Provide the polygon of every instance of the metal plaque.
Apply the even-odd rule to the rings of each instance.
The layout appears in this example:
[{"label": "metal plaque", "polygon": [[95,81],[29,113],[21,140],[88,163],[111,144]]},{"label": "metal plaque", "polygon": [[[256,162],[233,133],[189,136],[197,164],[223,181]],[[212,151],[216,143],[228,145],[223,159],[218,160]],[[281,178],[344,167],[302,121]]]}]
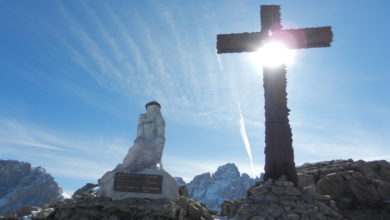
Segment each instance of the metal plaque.
[{"label": "metal plaque", "polygon": [[135,174],[117,172],[115,176],[114,183],[114,191],[125,192],[134,192],[143,193],[158,194],[162,194],[162,176],[158,175]]}]

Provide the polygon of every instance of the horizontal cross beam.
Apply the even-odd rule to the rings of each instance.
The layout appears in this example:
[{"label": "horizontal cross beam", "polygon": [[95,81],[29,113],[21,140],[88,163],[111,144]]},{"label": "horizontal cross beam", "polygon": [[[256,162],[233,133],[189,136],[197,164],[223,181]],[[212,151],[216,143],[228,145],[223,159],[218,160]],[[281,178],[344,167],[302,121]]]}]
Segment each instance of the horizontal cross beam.
[{"label": "horizontal cross beam", "polygon": [[260,46],[261,48],[263,41],[267,38],[260,32],[252,32],[254,33],[250,33],[228,34],[221,34],[217,35],[217,53],[219,54],[224,53],[228,53],[251,52],[255,52]]},{"label": "horizontal cross beam", "polygon": [[333,35],[330,25],[325,27],[312,28],[296,29],[290,29],[279,31],[272,32],[272,35],[268,36],[268,33],[260,32],[247,33],[231,34],[221,34],[217,35],[217,53],[231,53],[250,52],[254,52],[258,50],[265,42],[274,41],[278,41],[287,46],[288,48],[293,49],[311,48],[320,47],[330,47],[330,43],[333,41]]}]

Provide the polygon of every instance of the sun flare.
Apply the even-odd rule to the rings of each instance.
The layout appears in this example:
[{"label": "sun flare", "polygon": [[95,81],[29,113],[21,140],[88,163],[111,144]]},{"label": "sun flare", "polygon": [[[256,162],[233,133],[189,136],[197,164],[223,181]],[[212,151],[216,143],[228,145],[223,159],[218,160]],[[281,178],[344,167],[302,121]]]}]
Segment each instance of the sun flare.
[{"label": "sun flare", "polygon": [[294,50],[291,50],[281,43],[277,42],[271,42],[266,44],[262,47],[256,52],[251,54],[251,61],[256,68],[256,69],[261,70],[262,66],[271,67],[276,67],[283,64],[289,64],[293,63],[293,59],[295,54]]}]

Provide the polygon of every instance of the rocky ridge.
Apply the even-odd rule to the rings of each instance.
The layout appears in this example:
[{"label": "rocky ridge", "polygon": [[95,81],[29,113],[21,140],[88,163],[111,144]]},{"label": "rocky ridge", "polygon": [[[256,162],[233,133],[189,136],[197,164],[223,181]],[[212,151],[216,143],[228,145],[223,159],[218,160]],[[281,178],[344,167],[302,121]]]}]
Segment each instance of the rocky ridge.
[{"label": "rocky ridge", "polygon": [[308,188],[302,189],[294,186],[293,182],[286,181],[286,177],[282,176],[278,181],[272,182],[272,180],[257,183],[248,190],[246,198],[238,201],[228,202],[230,201],[225,202],[222,206],[220,215],[237,220],[242,219],[267,219],[271,220],[278,219],[282,220],[286,219],[291,220],[296,220],[301,219],[305,220],[314,219],[322,220],[331,219],[344,219],[337,211],[337,208],[334,201],[331,200],[330,196],[325,196],[315,192],[312,188]]},{"label": "rocky ridge", "polygon": [[55,204],[53,208],[54,210],[46,219],[93,219],[112,220],[116,219],[121,220],[134,219],[145,220],[150,219],[169,220],[198,219],[211,220],[212,218],[207,209],[199,203],[184,197],[180,197],[177,201],[173,201],[164,199],[150,199],[146,198],[142,199],[130,199],[118,201],[114,201],[107,199],[95,197],[96,198],[86,198],[75,200],[64,200]]},{"label": "rocky ridge", "polygon": [[46,203],[50,202],[54,202],[62,198],[62,190],[54,180],[54,179],[50,174],[46,173],[45,169],[41,167],[32,167],[30,163],[16,161],[14,160],[0,160],[0,215],[1,215],[18,210],[24,206],[41,206]]},{"label": "rocky ridge", "polygon": [[297,187],[283,179],[275,182],[258,182],[248,190],[246,199],[232,201],[228,201],[223,204],[221,210],[220,215],[235,219],[343,219],[341,218],[358,220],[373,219],[383,220],[390,219],[390,164],[386,161],[374,161],[366,162],[361,160],[357,161],[349,160],[333,160],[315,163],[308,163],[297,167],[299,181]]},{"label": "rocky ridge", "polygon": [[207,173],[202,174],[194,177],[194,178],[190,183],[186,185],[190,198],[197,200],[206,205],[209,209],[213,210],[218,211],[223,202],[229,200],[235,200],[240,199],[245,197],[246,191],[249,187],[253,185],[256,181],[260,180],[251,178],[245,173],[240,174],[240,173],[236,165],[232,163],[228,163],[228,164],[218,167],[217,171],[213,174]]},{"label": "rocky ridge", "polygon": [[297,168],[299,179],[299,185],[302,187],[313,187],[319,193],[323,195],[329,195],[335,201],[340,213],[344,216],[350,219],[390,219],[390,164],[386,161],[372,161],[366,162],[361,160],[355,161],[351,160],[337,160],[314,163],[307,163]]},{"label": "rocky ridge", "polygon": [[13,213],[5,217],[12,219],[27,216],[32,219],[58,220],[63,219],[77,220],[82,219],[122,220],[150,220],[154,219],[161,220],[211,220],[213,219],[209,211],[205,206],[194,200],[190,199],[184,195],[180,195],[177,200],[138,198],[127,199],[118,201],[113,201],[112,199],[101,197],[96,197],[92,189],[96,187],[88,184],[81,189],[78,194],[74,194],[71,199],[61,200],[55,203],[45,205],[41,208],[35,207],[25,207],[17,213]]},{"label": "rocky ridge", "polygon": [[[282,178],[277,181],[258,181],[247,190],[243,199],[224,202],[220,211],[221,219],[289,219],[355,219],[359,220],[368,219],[390,219],[390,164],[385,161],[372,161],[335,160],[315,163],[308,163],[297,167],[299,179],[298,187]],[[180,199],[176,201],[165,200],[135,199],[116,201],[97,197],[96,185],[88,184],[74,194],[72,199],[60,201],[40,208],[36,207],[24,207],[16,217],[29,212],[32,219],[79,219],[88,216],[92,218],[107,219],[152,219],[151,215],[155,219],[210,219],[213,213],[200,203],[187,197],[188,193],[185,185],[179,188]],[[227,181],[227,177],[238,176],[232,164],[205,178],[200,178],[198,187],[205,187],[210,185],[210,180],[219,181]]]}]

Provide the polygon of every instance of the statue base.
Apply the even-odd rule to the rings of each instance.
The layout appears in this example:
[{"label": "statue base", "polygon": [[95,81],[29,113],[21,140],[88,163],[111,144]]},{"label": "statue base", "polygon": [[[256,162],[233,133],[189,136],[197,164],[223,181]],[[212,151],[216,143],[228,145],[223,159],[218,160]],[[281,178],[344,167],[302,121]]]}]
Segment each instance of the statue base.
[{"label": "statue base", "polygon": [[176,200],[178,197],[178,186],[175,180],[172,176],[162,169],[157,169],[148,168],[132,173],[124,171],[110,171],[104,174],[98,181],[100,188],[100,196],[110,198],[113,200],[122,200],[132,198],[139,198],[162,199]]}]

